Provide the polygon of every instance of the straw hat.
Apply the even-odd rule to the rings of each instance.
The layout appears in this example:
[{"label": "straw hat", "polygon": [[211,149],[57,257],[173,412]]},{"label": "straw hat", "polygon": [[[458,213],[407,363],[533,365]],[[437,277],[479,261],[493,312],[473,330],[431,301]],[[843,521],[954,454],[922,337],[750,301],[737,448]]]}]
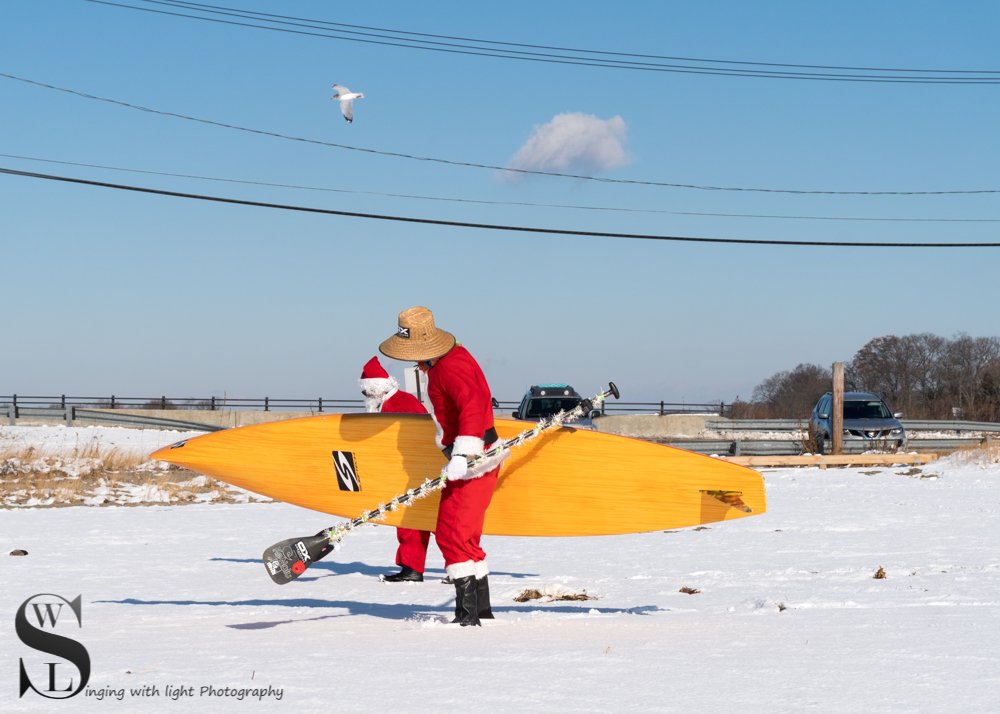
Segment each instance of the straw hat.
[{"label": "straw hat", "polygon": [[436,327],[432,313],[427,307],[415,306],[401,312],[398,317],[398,328],[396,333],[381,343],[379,347],[379,351],[390,358],[407,361],[420,361],[438,358],[447,353],[456,344],[456,338],[450,333]]}]

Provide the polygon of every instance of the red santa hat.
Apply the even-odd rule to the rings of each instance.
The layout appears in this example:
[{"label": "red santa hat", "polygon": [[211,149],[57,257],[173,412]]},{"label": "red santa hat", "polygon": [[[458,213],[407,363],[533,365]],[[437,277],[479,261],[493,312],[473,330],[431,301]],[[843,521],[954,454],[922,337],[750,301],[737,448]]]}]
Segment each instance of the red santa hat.
[{"label": "red santa hat", "polygon": [[362,392],[372,395],[383,395],[387,393],[397,386],[396,380],[390,377],[379,361],[377,356],[370,359],[364,366],[361,374],[360,385]]},{"label": "red santa hat", "polygon": [[361,376],[361,380],[372,379],[387,379],[389,375],[380,363],[377,356],[374,356],[364,365]]}]

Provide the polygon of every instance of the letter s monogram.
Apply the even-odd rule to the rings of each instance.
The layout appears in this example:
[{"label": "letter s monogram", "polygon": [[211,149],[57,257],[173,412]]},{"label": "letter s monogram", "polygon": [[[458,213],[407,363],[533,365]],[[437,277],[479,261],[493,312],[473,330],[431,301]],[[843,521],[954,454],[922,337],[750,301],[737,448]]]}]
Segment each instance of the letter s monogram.
[{"label": "letter s monogram", "polygon": [[[79,683],[74,689],[72,677],[68,687],[58,690],[56,686],[56,669],[59,662],[48,662],[47,688],[40,690],[29,678],[24,659],[20,659],[20,698],[30,689],[44,697],[52,699],[67,699],[80,693],[89,680],[91,666],[89,654],[84,646],[75,640],[44,630],[47,620],[52,630],[56,627],[65,603],[76,616],[77,623],[82,627],[82,607],[80,594],[72,602],[56,594],[43,593],[30,597],[22,603],[15,616],[15,631],[19,639],[26,645],[41,652],[65,659],[72,663],[79,672]],[[29,622],[27,613],[30,603],[40,626],[36,627]],[[62,602],[34,602],[37,598],[55,598]]]}]

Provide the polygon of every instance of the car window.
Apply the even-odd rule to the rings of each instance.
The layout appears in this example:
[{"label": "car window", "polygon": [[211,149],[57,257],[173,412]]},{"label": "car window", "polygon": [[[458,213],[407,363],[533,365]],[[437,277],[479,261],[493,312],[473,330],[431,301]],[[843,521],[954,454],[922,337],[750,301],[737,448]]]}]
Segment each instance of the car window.
[{"label": "car window", "polygon": [[869,400],[860,400],[856,401],[847,401],[844,405],[844,419],[884,419],[891,418],[892,415],[887,408],[881,401]]},{"label": "car window", "polygon": [[580,400],[572,398],[542,398],[529,400],[524,416],[528,418],[540,418],[550,416],[562,410],[568,411],[576,407]]}]

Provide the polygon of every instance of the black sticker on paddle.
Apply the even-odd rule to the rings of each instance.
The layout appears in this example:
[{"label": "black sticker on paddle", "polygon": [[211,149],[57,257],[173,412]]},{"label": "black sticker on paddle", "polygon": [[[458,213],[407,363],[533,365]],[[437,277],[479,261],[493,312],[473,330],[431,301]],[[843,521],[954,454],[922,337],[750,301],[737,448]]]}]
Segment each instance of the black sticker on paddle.
[{"label": "black sticker on paddle", "polygon": [[336,472],[339,489],[343,491],[359,492],[361,488],[353,453],[344,451],[333,451],[332,454],[334,465]]}]

